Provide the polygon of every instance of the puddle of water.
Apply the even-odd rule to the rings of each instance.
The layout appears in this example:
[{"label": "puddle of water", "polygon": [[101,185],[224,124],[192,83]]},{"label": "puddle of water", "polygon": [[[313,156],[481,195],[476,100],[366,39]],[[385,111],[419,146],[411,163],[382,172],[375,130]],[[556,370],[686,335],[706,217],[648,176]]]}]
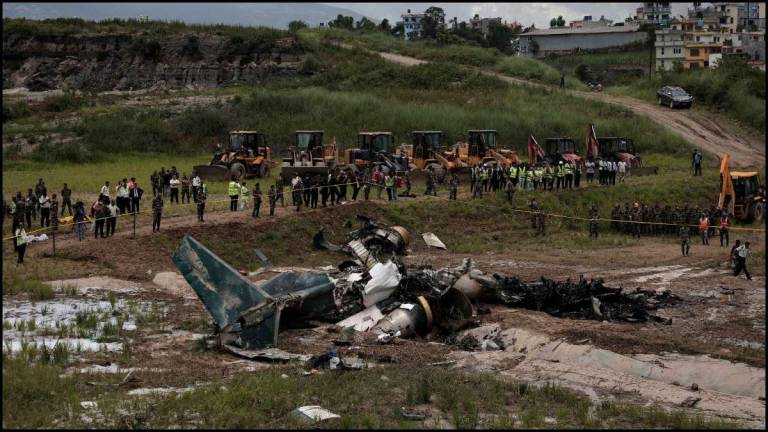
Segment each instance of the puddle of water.
[{"label": "puddle of water", "polygon": [[18,352],[26,344],[30,344],[52,348],[58,343],[64,344],[74,352],[117,351],[122,350],[122,342],[116,342],[117,327],[121,325],[121,330],[129,332],[137,330],[136,317],[140,314],[146,314],[151,310],[150,303],[115,298],[114,305],[108,301],[85,297],[66,297],[44,301],[32,302],[24,300],[7,299],[3,303],[3,351]]}]

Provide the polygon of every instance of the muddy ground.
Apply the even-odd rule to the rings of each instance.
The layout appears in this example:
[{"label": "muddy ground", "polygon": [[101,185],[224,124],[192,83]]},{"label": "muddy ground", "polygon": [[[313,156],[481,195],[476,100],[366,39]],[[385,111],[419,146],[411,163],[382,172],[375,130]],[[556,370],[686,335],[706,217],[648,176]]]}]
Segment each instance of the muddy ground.
[{"label": "muddy ground", "polygon": [[[357,356],[372,365],[394,364],[420,367],[434,363],[457,370],[491,372],[533,382],[552,381],[587,394],[595,401],[624,400],[644,404],[651,403],[695,414],[737,421],[750,426],[764,426],[765,336],[765,267],[753,268],[753,280],[733,277],[725,261],[728,252],[714,240],[707,248],[693,241],[691,257],[681,258],[678,243],[668,238],[642,238],[638,245],[578,250],[527,246],[514,248],[515,238],[503,238],[515,252],[487,252],[472,255],[478,269],[535,280],[542,276],[554,279],[604,278],[606,285],[626,288],[669,289],[684,300],[657,313],[673,319],[670,325],[562,319],[541,312],[490,305],[490,314],[476,316],[478,326],[497,326],[509,348],[498,352],[467,352],[436,335],[382,345],[366,334],[357,334],[350,340],[329,323],[315,322],[313,327],[281,332],[278,347],[289,352],[316,355],[335,348],[341,356]],[[184,235],[191,235],[251,273],[261,265],[255,260],[245,260],[230,250],[233,242],[253,247],[264,232],[273,231],[280,236],[279,226],[292,225],[295,230],[307,229],[287,207],[273,220],[256,221],[238,212],[201,227],[183,216],[167,224],[161,237],[141,230],[136,240],[125,234],[110,241],[62,242],[58,259],[89,263],[89,267],[114,279],[86,278],[58,283],[108,292],[127,286],[138,288],[117,297],[163,306],[164,312],[157,325],[137,327],[129,360],[109,351],[81,355],[74,368],[119,362],[121,368],[137,368],[135,388],[184,387],[217,381],[238,371],[251,371],[271,367],[268,363],[241,359],[215,349],[200,351],[199,346],[212,327],[208,313],[170,261],[170,253]],[[341,223],[361,210],[377,215],[376,204],[353,204],[330,210],[302,213],[310,227],[327,226],[331,238],[340,239],[347,230]],[[405,264],[457,267],[467,255],[451,253],[451,239],[443,238],[449,251],[429,249],[418,234],[414,231]],[[343,256],[312,250],[310,235],[304,242],[292,240],[293,255],[282,250],[279,265],[310,267],[338,264]],[[707,381],[706,375],[722,374],[722,381],[736,383],[730,387]],[[29,256],[43,256],[48,248],[33,244]],[[24,295],[4,296],[5,304],[22,299]],[[754,235],[755,252],[763,251],[759,235]],[[236,240],[230,239],[233,232],[239,233]]]}]

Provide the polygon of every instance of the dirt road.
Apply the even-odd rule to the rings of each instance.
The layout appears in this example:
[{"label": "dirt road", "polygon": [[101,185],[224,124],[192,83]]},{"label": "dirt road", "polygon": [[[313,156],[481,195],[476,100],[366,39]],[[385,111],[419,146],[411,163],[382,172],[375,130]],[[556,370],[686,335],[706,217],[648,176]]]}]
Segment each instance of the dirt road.
[{"label": "dirt road", "polygon": [[[724,152],[728,152],[731,158],[731,163],[736,166],[761,166],[765,159],[765,141],[757,135],[744,130],[732,121],[713,114],[694,110],[674,110],[629,97],[617,96],[601,93],[566,90],[567,93],[575,96],[621,106],[629,109],[637,114],[645,116],[657,124],[677,134],[698,148],[719,158]],[[510,77],[496,72],[480,70],[485,74],[513,84],[555,89],[555,87],[518,78]],[[397,54],[378,52],[380,56],[386,60],[407,66],[422,64],[428,61]]]}]

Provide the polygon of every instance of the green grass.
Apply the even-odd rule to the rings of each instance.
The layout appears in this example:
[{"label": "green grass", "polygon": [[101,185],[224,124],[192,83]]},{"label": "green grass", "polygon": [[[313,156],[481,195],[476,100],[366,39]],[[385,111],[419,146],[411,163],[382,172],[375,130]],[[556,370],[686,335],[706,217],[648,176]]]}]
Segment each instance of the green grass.
[{"label": "green grass", "polygon": [[565,84],[567,89],[586,90],[587,86],[574,78],[571,71],[567,71],[561,68],[556,68],[544,62],[523,56],[508,56],[498,61],[494,69],[506,75],[542,82],[554,86],[559,86],[560,80],[563,73],[566,77]]},{"label": "green grass", "polygon": [[[539,387],[503,379],[491,374],[472,374],[440,369],[397,366],[350,372],[328,373],[304,377],[296,367],[277,367],[249,374],[239,374],[176,396],[153,396],[126,398],[121,391],[87,390],[98,404],[101,415],[94,425],[100,427],[161,428],[171,427],[248,428],[304,428],[313,426],[291,417],[291,411],[302,405],[320,405],[342,417],[315,425],[330,429],[391,428],[433,428],[440,419],[460,428],[548,427],[544,417],[555,418],[558,427],[574,428],[651,427],[707,428],[738,427],[737,423],[703,419],[678,412],[618,403],[596,406],[591,415],[589,398],[569,390],[549,385]],[[78,417],[66,418],[62,411],[55,410],[39,419],[31,416],[41,409],[40,403],[31,403],[24,417],[10,419],[4,410],[4,419],[9,426],[49,425],[53,418],[65,418],[64,425],[79,426],[83,423]],[[401,414],[401,407],[407,410],[422,409],[429,406],[434,415],[423,422],[406,420]],[[61,393],[81,384],[84,378],[75,375],[58,388]],[[4,392],[4,402],[15,402],[15,392]],[[19,364],[4,365],[4,369],[35,368]],[[66,401],[74,405],[76,394],[69,393]],[[65,380],[52,375],[53,383]],[[130,414],[119,414],[127,410]]]}]

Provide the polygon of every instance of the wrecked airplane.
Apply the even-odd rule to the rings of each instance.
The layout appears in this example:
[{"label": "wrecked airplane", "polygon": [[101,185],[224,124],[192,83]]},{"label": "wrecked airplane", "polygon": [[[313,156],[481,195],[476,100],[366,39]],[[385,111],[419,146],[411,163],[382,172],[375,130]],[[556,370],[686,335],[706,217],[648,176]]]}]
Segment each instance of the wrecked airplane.
[{"label": "wrecked airplane", "polygon": [[279,330],[301,325],[308,320],[318,319],[363,332],[373,332],[383,344],[399,337],[426,336],[436,329],[448,334],[475,325],[479,302],[495,303],[541,311],[563,318],[607,320],[623,320],[629,322],[652,321],[668,324],[671,320],[653,315],[648,312],[680,300],[668,292],[635,291],[626,293],[620,288],[605,287],[601,279],[558,282],[548,279],[525,283],[514,277],[486,274],[474,268],[472,259],[465,259],[461,266],[436,270],[426,266],[407,268],[397,258],[405,253],[410,235],[404,228],[382,226],[363,216],[358,216],[364,227],[349,233],[346,246],[339,246],[328,242],[321,231],[313,238],[316,247],[349,254],[354,259],[345,261],[336,269],[323,271],[301,270],[284,271],[265,281],[252,282],[193,238],[185,236],[173,256],[173,261],[203,303],[215,322],[221,345],[235,353],[276,346]]}]

